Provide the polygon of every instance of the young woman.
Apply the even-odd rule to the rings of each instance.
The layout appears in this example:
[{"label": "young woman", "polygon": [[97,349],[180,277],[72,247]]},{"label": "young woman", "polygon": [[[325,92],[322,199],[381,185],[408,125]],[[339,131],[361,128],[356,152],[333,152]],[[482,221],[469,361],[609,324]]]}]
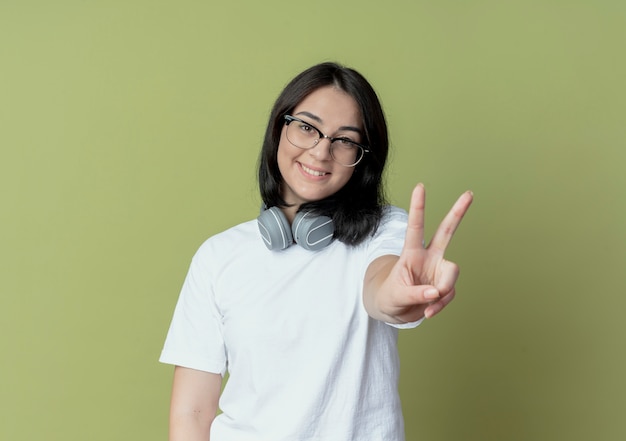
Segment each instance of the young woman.
[{"label": "young woman", "polygon": [[[397,328],[410,328],[438,313],[454,298],[458,266],[444,259],[444,251],[471,202],[473,194],[464,192],[444,219],[428,246],[424,246],[424,187],[418,184],[413,193],[409,213],[385,203],[382,178],[388,150],[387,126],[379,101],[370,84],[357,71],[332,63],[321,63],[301,73],[288,84],[273,106],[259,162],[259,183],[264,206],[259,218],[234,227],[207,240],[196,253],[183,286],[160,361],[175,365],[170,415],[170,441],[327,441],[400,441],[404,439],[402,412],[397,389],[399,362],[397,348]],[[222,376],[228,371],[230,377],[221,394]]]}]

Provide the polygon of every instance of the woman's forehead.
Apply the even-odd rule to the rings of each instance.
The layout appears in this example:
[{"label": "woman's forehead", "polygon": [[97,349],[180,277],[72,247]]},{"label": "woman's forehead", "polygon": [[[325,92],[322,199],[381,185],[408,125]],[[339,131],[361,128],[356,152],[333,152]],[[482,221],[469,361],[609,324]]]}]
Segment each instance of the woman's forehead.
[{"label": "woman's forehead", "polygon": [[354,98],[344,91],[334,86],[327,86],[318,89],[306,96],[294,109],[293,113],[297,115],[304,116],[323,126],[330,126],[339,127],[343,126],[350,127],[362,128],[362,116],[358,104]]}]

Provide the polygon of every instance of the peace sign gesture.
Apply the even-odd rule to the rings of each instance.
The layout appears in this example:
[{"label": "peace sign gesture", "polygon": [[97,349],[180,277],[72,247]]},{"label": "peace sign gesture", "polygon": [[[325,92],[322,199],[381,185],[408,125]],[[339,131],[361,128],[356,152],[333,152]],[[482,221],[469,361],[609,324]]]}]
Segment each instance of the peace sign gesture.
[{"label": "peace sign gesture", "polygon": [[444,258],[444,253],[457,228],[472,202],[473,194],[469,191],[461,195],[439,226],[428,246],[424,246],[424,229],[425,191],[422,184],[418,184],[412,194],[404,246],[400,256],[384,256],[371,263],[366,273],[364,289],[364,303],[368,313],[373,317],[391,323],[404,323],[417,321],[423,317],[430,318],[442,310],[455,297],[455,284],[460,271],[456,264]]}]

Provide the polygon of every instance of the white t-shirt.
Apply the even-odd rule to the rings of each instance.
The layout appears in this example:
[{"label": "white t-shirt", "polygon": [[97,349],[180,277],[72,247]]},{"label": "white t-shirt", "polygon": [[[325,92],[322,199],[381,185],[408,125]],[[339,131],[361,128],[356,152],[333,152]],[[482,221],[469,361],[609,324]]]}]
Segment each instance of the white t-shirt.
[{"label": "white t-shirt", "polygon": [[229,373],[229,379],[220,398],[221,414],[212,422],[211,441],[404,441],[403,421],[397,386],[399,371],[396,328],[369,317],[363,305],[362,292],[365,271],[373,260],[383,255],[400,255],[406,230],[407,213],[398,208],[388,207],[376,235],[355,248],[336,241],[319,252],[308,251],[296,245],[282,251],[271,251],[266,248],[259,233],[256,220],[243,223],[211,238],[202,245],[194,257],[180,296],[160,360],[167,363],[220,374]]}]

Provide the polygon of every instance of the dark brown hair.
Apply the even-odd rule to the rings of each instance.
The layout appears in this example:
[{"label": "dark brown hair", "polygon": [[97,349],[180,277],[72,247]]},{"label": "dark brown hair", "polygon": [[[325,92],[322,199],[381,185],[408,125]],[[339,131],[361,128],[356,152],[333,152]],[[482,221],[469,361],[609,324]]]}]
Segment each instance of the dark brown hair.
[{"label": "dark brown hair", "polygon": [[300,208],[331,217],[335,226],[335,239],[350,245],[357,245],[374,232],[379,225],[385,200],[383,184],[383,173],[388,153],[388,137],[386,121],[380,102],[373,88],[363,76],[353,69],[334,63],[326,62],[314,66],[301,73],[288,83],[275,102],[270,115],[259,160],[258,180],[262,199],[266,207],[284,207],[288,205],[282,197],[281,190],[283,179],[280,173],[277,161],[277,153],[285,115],[290,114],[299,103],[311,93],[320,88],[331,85],[337,87],[352,97],[356,102],[361,114],[365,137],[362,142],[370,150],[358,165],[348,183],[336,193],[322,200],[304,204]]}]

